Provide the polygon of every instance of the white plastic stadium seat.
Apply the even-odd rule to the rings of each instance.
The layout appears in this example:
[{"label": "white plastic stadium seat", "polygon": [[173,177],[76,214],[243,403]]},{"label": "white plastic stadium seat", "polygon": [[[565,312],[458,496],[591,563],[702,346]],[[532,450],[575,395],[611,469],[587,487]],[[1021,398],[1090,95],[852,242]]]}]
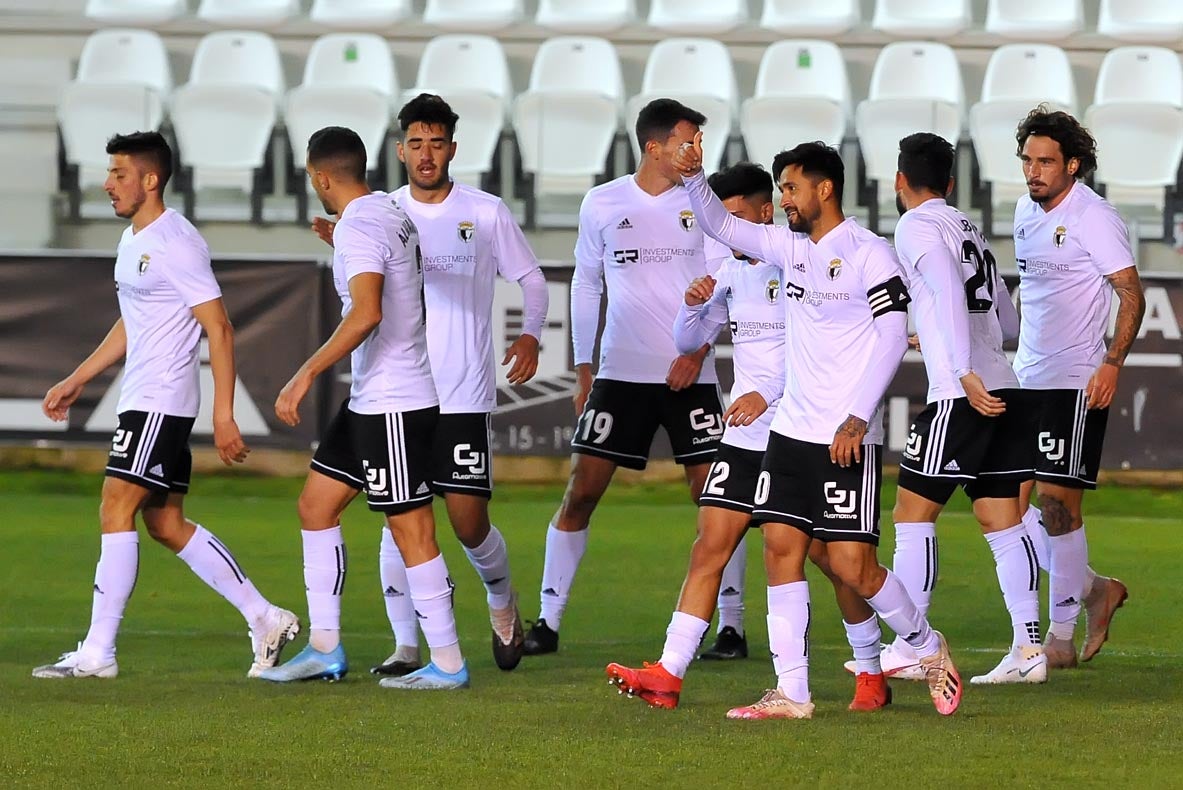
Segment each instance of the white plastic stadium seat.
[{"label": "white plastic stadium seat", "polygon": [[618,128],[623,100],[623,81],[615,47],[605,39],[586,37],[559,37],[547,41],[540,47],[533,64],[529,89],[517,98],[512,115],[524,172],[535,175],[535,194],[583,194],[592,186],[597,175],[602,173]]},{"label": "white plastic stadium seat", "polygon": [[661,30],[689,35],[707,35],[727,32],[747,22],[749,18],[747,0],[652,0],[648,20],[650,26]]},{"label": "white plastic stadium seat", "polygon": [[513,91],[506,57],[501,45],[494,37],[452,34],[438,37],[428,43],[421,57],[415,87],[404,94],[404,100],[424,92],[442,96],[460,117],[456,131],[457,153],[451,164],[450,173],[454,180],[479,187],[482,175],[491,169],[509,111]]},{"label": "white plastic stadium seat", "polygon": [[635,122],[642,107],[657,98],[672,98],[705,115],[707,119],[703,138],[704,168],[708,174],[719,169],[738,107],[738,93],[730,52],[723,43],[708,39],[674,38],[659,42],[651,51],[643,76],[641,93],[629,100],[626,116],[626,130],[632,143],[634,154],[639,162],[641,151],[635,136]]},{"label": "white plastic stadium seat", "polygon": [[273,40],[262,32],[224,31],[207,35],[199,42],[191,68],[189,82],[175,91],[171,114],[183,166],[192,168],[193,181],[188,192],[210,187],[239,189],[258,197],[253,189],[255,172],[263,167],[278,114],[278,103],[284,94],[284,78],[278,51]]},{"label": "white plastic stadium seat", "polygon": [[309,15],[310,21],[328,26],[352,30],[385,28],[409,17],[412,12],[412,0],[313,0]]},{"label": "white plastic stadium seat", "polygon": [[875,29],[892,35],[910,37],[931,37],[938,38],[952,36],[969,27],[972,20],[969,0],[877,0],[871,25]]},{"label": "white plastic stadium seat", "polygon": [[232,27],[267,27],[279,24],[294,16],[300,12],[299,0],[201,0],[196,14],[199,19],[218,25]]},{"label": "white plastic stadium seat", "polygon": [[1183,37],[1183,4],[1175,0],[1101,0],[1097,29],[1098,33],[1130,42],[1175,44]]},{"label": "white plastic stadium seat", "polygon": [[636,11],[635,0],[599,0],[593,3],[586,0],[540,0],[535,22],[540,26],[566,33],[593,34],[606,34],[617,30],[636,21]]},{"label": "white plastic stadium seat", "polygon": [[1117,204],[1164,207],[1165,188],[1175,185],[1183,151],[1183,68],[1175,51],[1163,48],[1130,46],[1112,50],[1105,57],[1100,68],[1093,105],[1086,112],[1084,122],[1097,140],[1098,154],[1097,181],[1105,185],[1108,199]]},{"label": "white plastic stadium seat", "polygon": [[186,0],[88,0],[84,11],[85,16],[108,24],[152,26],[168,22],[187,13]]},{"label": "white plastic stadium seat", "polygon": [[785,35],[798,36],[834,36],[848,31],[859,23],[861,16],[858,0],[765,0],[759,26]]},{"label": "white plastic stadium seat", "polygon": [[450,30],[481,32],[489,32],[503,29],[520,20],[524,12],[523,0],[427,0],[423,18],[424,23]]},{"label": "white plastic stadium seat", "polygon": [[897,167],[899,139],[916,132],[933,132],[956,145],[960,135],[964,93],[958,62],[952,49],[946,45],[932,42],[899,42],[887,45],[877,58],[871,78],[868,99],[860,103],[856,109],[855,126],[866,169],[866,179],[879,181],[878,195],[880,202],[891,196]]},{"label": "white plastic stadium seat", "polygon": [[767,49],[761,61],[753,97],[745,101],[742,107],[740,125],[749,159],[768,167],[776,153],[801,141],[821,140],[837,148],[844,137],[850,112],[850,87],[841,50],[832,42],[815,40],[788,40],[775,43]]},{"label": "white plastic stadium seat", "polygon": [[172,76],[164,43],[155,32],[127,29],[109,29],[96,32],[87,39],[80,57],[75,80],[65,87],[58,105],[58,114],[67,162],[78,166],[79,187],[83,189],[104,183],[108,164],[105,143],[112,134],[160,129],[164,114],[164,104],[172,88]]},{"label": "white plastic stadium seat", "polygon": [[1048,41],[1067,37],[1084,27],[1084,8],[1079,0],[1040,0],[1036,3],[1029,0],[991,0],[986,9],[986,32],[1012,38]]}]

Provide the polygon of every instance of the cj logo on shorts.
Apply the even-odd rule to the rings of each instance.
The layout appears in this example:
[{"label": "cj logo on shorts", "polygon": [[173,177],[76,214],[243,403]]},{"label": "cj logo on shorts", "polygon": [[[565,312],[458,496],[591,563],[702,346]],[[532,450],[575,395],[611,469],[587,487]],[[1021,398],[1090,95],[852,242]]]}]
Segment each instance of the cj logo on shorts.
[{"label": "cj logo on shorts", "polygon": [[468,467],[468,472],[453,471],[452,476],[453,480],[470,480],[483,478],[486,472],[487,466],[485,453],[473,451],[471,444],[463,443],[454,446],[453,461],[457,467]]},{"label": "cj logo on shorts", "polygon": [[696,437],[693,442],[708,441],[723,434],[724,428],[720,415],[708,412],[702,408],[697,408],[690,412],[689,419],[692,430],[697,431],[705,431],[709,436],[705,438]]},{"label": "cj logo on shorts", "polygon": [[915,432],[913,426],[913,431],[909,436],[904,450],[903,455],[911,460],[918,460],[922,441],[922,436]]},{"label": "cj logo on shorts", "polygon": [[1056,440],[1052,438],[1052,433],[1044,431],[1038,435],[1038,448],[1039,452],[1043,453],[1049,461],[1058,461],[1062,459],[1064,455],[1064,447],[1065,443],[1063,439]]},{"label": "cj logo on shorts", "polygon": [[370,468],[368,461],[363,461],[363,466],[365,473],[367,487],[370,493],[377,495],[385,493],[387,488],[387,469],[380,467]]},{"label": "cj logo on shorts", "polygon": [[127,450],[129,449],[134,433],[133,431],[124,429],[118,429],[113,436],[111,455],[122,458],[126,456]]},{"label": "cj logo on shorts", "polygon": [[833,506],[833,512],[826,512],[825,515],[829,517],[846,519],[855,518],[854,511],[856,507],[856,500],[855,491],[848,489],[839,489],[838,484],[832,481],[827,481],[824,485],[824,494],[827,504]]}]

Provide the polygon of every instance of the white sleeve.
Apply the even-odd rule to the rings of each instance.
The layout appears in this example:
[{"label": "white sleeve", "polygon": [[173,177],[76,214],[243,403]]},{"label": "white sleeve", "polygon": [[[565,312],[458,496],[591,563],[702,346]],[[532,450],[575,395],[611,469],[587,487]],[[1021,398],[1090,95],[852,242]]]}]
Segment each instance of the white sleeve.
[{"label": "white sleeve", "polygon": [[1018,313],[1011,298],[1010,293],[1002,276],[995,270],[994,274],[995,278],[995,307],[1004,341],[1012,341],[1018,339],[1020,328],[1020,321]]},{"label": "white sleeve", "polygon": [[872,312],[874,333],[873,346],[866,368],[859,377],[861,383],[854,403],[849,413],[866,421],[870,419],[879,406],[907,350],[907,306],[911,300],[903,278],[904,271],[895,254],[884,240],[871,245],[863,270],[864,284],[871,283],[867,290],[868,301]]},{"label": "white sleeve", "polygon": [[755,390],[760,393],[770,408],[783,397],[786,381],[786,367],[785,354],[780,352],[777,356],[777,362],[770,371],[769,378],[760,382]]},{"label": "white sleeve", "polygon": [[722,327],[729,320],[724,286],[717,286],[710,300],[700,305],[688,306],[682,300],[673,327],[674,342],[679,354],[689,354],[699,350],[703,346],[714,342]]},{"label": "white sleeve", "polygon": [[1104,277],[1135,265],[1127,226],[1117,210],[1109,203],[1099,202],[1082,213],[1079,224],[1083,228],[1085,236],[1083,247],[1088,253],[1097,272]]},{"label": "white sleeve", "polygon": [[[896,230],[896,249],[905,266],[914,268],[933,294],[936,317],[940,326],[945,327],[948,334],[948,346],[951,357],[946,363],[957,379],[971,370],[971,338],[969,314],[961,266],[937,228],[930,223],[910,217],[905,214]],[[920,337],[920,343],[924,346],[926,338]]]},{"label": "white sleeve", "polygon": [[339,223],[333,234],[334,249],[343,262],[346,282],[361,273],[373,273],[385,275],[387,262],[393,258],[393,251],[387,242],[384,230],[375,223],[365,222],[356,217]]},{"label": "white sleeve", "polygon": [[541,331],[546,319],[549,303],[549,292],[545,278],[541,268],[536,265],[517,280],[523,295],[523,334],[528,334],[541,340]]},{"label": "white sleeve", "polygon": [[505,203],[499,200],[496,204],[492,237],[494,258],[500,275],[506,280],[520,282],[524,276],[533,271],[540,271],[537,260],[522,231]]},{"label": "white sleeve", "polygon": [[692,208],[704,233],[733,250],[737,250],[755,259],[785,268],[792,254],[792,234],[786,227],[754,223],[737,218],[730,213],[710,188],[704,173],[700,173],[690,178],[683,178]]},{"label": "white sleeve", "polygon": [[581,206],[578,234],[575,250],[575,268],[571,284],[571,326],[575,365],[592,363],[599,326],[601,302],[603,290],[603,258],[605,247],[602,233],[589,196],[585,198]]},{"label": "white sleeve", "polygon": [[170,250],[168,265],[160,267],[164,277],[177,292],[187,307],[192,308],[222,297],[222,292],[212,271],[208,247],[203,242],[190,244],[174,244],[175,253]]}]

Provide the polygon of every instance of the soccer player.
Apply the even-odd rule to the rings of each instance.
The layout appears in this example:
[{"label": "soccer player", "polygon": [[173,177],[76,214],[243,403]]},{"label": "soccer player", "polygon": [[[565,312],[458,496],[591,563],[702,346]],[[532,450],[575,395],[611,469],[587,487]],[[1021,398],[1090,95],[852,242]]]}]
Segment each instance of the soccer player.
[{"label": "soccer player", "polygon": [[[1145,310],[1145,301],[1126,227],[1116,209],[1083,182],[1096,167],[1095,140],[1073,116],[1039,106],[1018,125],[1016,137],[1028,194],[1017,202],[1014,225],[1015,253],[1020,275],[1021,332],[1014,367],[1033,417],[1029,447],[1034,456],[1034,488],[1039,508],[1029,508],[1023,519],[1038,549],[1041,567],[1048,569],[1051,624],[1044,646],[1050,668],[1068,668],[1078,664],[1073,631],[1083,602],[1087,617],[1087,632],[1079,660],[1089,661],[1107,640],[1110,620],[1129,595],[1122,582],[1096,574],[1090,567],[1082,513],[1083,491],[1095,489],[1109,408],[1116,390],[1120,371],[1137,336]],[[1114,335],[1106,349],[1105,336],[1114,292],[1118,299]],[[1032,483],[1023,492],[1029,497]]]},{"label": "soccer player", "polygon": [[[675,348],[672,327],[687,283],[707,273],[702,234],[671,159],[679,146],[691,140],[705,120],[703,115],[671,99],[656,99],[641,109],[635,128],[643,153],[637,172],[591,189],[581,207],[571,298],[572,330],[577,381],[574,405],[579,418],[572,444],[572,468],[563,501],[548,527],[541,593],[541,615],[526,634],[526,655],[557,652],[559,626],[578,567],[587,545],[589,522],[617,467],[644,469],[657,426],[666,428],[676,462],[683,465],[693,500],[698,501],[710,462],[723,431],[717,381],[709,345],[684,355]],[[592,369],[604,282],[608,291],[607,316],[601,339],[598,372]]]},{"label": "soccer player", "polygon": [[[746,222],[731,215],[711,192],[701,171],[701,134],[675,154],[674,164],[682,176],[705,233],[735,250],[781,267],[786,281],[786,384],[772,426],[754,497],[753,519],[763,526],[768,582],[769,640],[779,684],[756,703],[732,709],[726,716],[737,719],[811,718],[814,709],[808,685],[809,593],[803,567],[813,541],[824,542],[830,571],[869,606],[851,620],[856,608],[839,590],[839,601],[857,662],[866,664],[866,675],[880,675],[877,614],[915,649],[926,672],[932,698],[939,714],[953,714],[961,701],[961,682],[944,639],[917,609],[901,580],[876,560],[882,437],[881,399],[906,350],[908,293],[903,271],[887,243],[842,215],[843,163],[837,151],[821,143],[804,143],[777,156],[772,167],[790,223],[788,228]],[[889,702],[884,682],[869,695],[857,688],[854,709],[871,710]]]},{"label": "soccer player", "polygon": [[382,513],[406,563],[409,591],[431,652],[431,663],[404,676],[381,679],[381,686],[402,689],[455,689],[468,686],[468,672],[460,650],[452,606],[453,585],[436,541],[431,492],[431,445],[440,411],[428,357],[423,300],[423,279],[416,226],[390,194],[370,191],[365,181],[366,151],[356,132],[340,127],[326,127],[310,136],[306,169],[325,211],[339,216],[334,232],[333,279],[342,303],[342,320],[330,338],[300,368],[280,392],[274,409],[285,424],[299,424],[298,408],[317,376],[351,354],[351,393],[322,436],[298,503],[310,624],[310,642],[295,658],[260,675],[265,679],[280,682],[319,678],[338,679],[349,670],[340,638],[340,605],[347,567],[340,517],[348,504],[364,489],[369,508]]},{"label": "soccer player", "polygon": [[43,399],[43,412],[54,421],[63,421],[88,382],[126,357],[118,407],[119,423],[112,442],[100,504],[101,551],[95,574],[91,623],[85,640],[55,663],[32,670],[35,678],[115,678],[118,673],[115,642],[120,621],[138,574],[138,537],[135,520],[139,513],[151,537],[178,555],[199,577],[240,611],[249,625],[254,659],[247,675],[254,677],[275,664],[284,646],[300,629],[295,614],[272,605],[259,593],[226,546],[204,526],[186,519],[182,506],[192,473],[189,439],[200,401],[198,346],[203,330],[207,336],[214,383],[213,429],[219,456],[226,465],[244,462],[248,453],[233,415],[235,372],[232,329],[211,267],[208,246],[191,223],[164,204],[162,196],[171,174],[172,150],[159,132],[140,132],[112,137],[105,148],[110,157],[105,188],[117,217],[131,221],[119,242],[114,277],[121,316],[95,351],[66,378],[52,387]]}]

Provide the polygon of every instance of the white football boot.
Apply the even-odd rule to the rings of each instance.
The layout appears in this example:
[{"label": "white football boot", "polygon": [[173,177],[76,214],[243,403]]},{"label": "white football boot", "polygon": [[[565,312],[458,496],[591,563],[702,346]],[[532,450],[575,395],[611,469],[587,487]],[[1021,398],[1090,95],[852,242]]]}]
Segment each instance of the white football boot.
[{"label": "white football boot", "polygon": [[970,683],[977,685],[1012,684],[1028,683],[1033,684],[1046,683],[1048,673],[1048,660],[1040,646],[1021,646],[1008,652],[997,666],[987,674],[972,677]]},{"label": "white football boot", "polygon": [[108,661],[95,662],[81,653],[81,642],[77,649],[63,654],[57,663],[36,667],[32,672],[32,677],[46,679],[83,678],[97,678],[106,679],[115,678],[118,674],[118,666],[116,660],[112,658]]},{"label": "white football boot", "polygon": [[[886,677],[899,680],[926,681],[926,676],[915,653],[906,643],[898,644],[900,640],[881,646],[880,661],[883,673]],[[857,674],[856,661],[850,660],[844,663],[844,668],[852,674]]]},{"label": "white football boot", "polygon": [[266,669],[276,666],[284,646],[288,644],[300,630],[299,619],[294,613],[271,605],[261,627],[250,631],[254,660],[248,672],[248,678],[257,678]]}]

